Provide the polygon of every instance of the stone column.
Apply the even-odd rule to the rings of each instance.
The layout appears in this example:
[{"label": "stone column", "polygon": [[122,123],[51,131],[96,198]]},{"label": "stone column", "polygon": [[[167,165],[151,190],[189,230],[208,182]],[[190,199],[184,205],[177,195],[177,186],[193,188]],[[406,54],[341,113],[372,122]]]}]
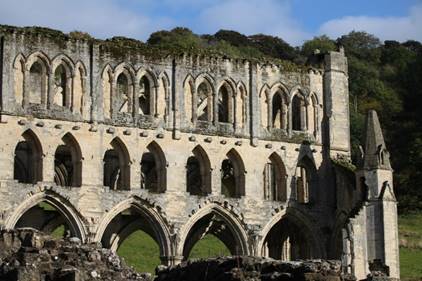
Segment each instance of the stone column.
[{"label": "stone column", "polygon": [[267,111],[267,129],[270,130],[271,130],[273,126],[272,121],[273,116],[272,112],[272,108],[271,95],[270,91],[266,91],[266,95]]},{"label": "stone column", "polygon": [[257,75],[258,69],[257,64],[249,62],[249,91],[250,107],[249,105],[250,110],[249,112],[250,114],[248,122],[251,124],[244,124],[250,128],[251,144],[255,146],[258,145],[258,139],[260,127],[260,119],[259,96],[257,92]]},{"label": "stone column", "polygon": [[55,96],[54,87],[54,75],[51,71],[48,75],[48,86],[45,88],[47,88],[47,96],[45,101],[45,98],[43,102],[43,97],[46,97],[45,96],[46,93],[41,93],[41,103],[48,109],[50,109],[54,103],[54,94]]}]

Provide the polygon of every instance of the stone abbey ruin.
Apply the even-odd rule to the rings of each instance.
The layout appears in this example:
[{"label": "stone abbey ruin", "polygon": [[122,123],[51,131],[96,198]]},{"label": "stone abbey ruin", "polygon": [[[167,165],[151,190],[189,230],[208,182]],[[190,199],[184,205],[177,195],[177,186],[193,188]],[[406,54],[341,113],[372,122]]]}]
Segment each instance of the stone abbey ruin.
[{"label": "stone abbey ruin", "polygon": [[[397,214],[389,156],[376,113],[368,112],[366,135],[361,161],[355,170],[350,161],[349,106],[347,60],[341,46],[337,52],[315,55],[312,63],[293,69],[268,62],[184,53],[163,55],[137,46],[131,40],[126,46],[118,40],[99,40],[73,37],[48,29],[1,26],[0,34],[0,226],[3,230],[30,227],[49,233],[59,225],[65,224],[67,234],[78,238],[84,243],[101,242],[103,247],[116,251],[128,236],[140,228],[159,244],[159,255],[163,265],[176,265],[187,259],[194,245],[206,234],[213,234],[226,245],[232,255],[266,257],[285,261],[303,259],[340,259],[343,270],[359,279],[365,279],[373,264],[381,263],[391,278],[399,278]],[[51,212],[39,206],[45,201],[59,212]]]}]

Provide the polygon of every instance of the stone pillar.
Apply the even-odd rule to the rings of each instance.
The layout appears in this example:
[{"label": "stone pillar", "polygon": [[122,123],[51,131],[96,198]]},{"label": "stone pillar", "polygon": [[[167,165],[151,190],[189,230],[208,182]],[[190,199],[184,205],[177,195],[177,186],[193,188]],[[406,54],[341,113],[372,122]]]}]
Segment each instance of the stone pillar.
[{"label": "stone pillar", "polygon": [[139,113],[139,96],[140,88],[139,83],[134,83],[134,87],[133,102],[133,107],[132,105],[133,111],[133,115],[134,123],[137,124]]},{"label": "stone pillar", "polygon": [[265,94],[266,94],[267,112],[267,129],[270,130],[272,129],[273,125],[272,123],[273,117],[272,107],[271,94],[269,91],[266,91]]},{"label": "stone pillar", "polygon": [[149,87],[151,88],[150,93],[150,105],[150,115],[154,117],[158,117],[158,111],[157,109],[158,105],[158,101],[157,97],[158,93],[158,86],[156,85],[152,86],[154,87]]},{"label": "stone pillar", "polygon": [[55,174],[54,163],[55,157],[54,152],[55,151],[46,153],[43,159],[43,181],[48,183],[50,184],[54,184],[54,178]]},{"label": "stone pillar", "polygon": [[249,107],[250,108],[249,115],[250,120],[247,121],[251,123],[246,125],[246,126],[250,127],[251,144],[255,146],[258,145],[258,141],[260,126],[260,107],[259,96],[257,90],[257,76],[258,68],[255,63],[249,62],[249,96],[250,100]]},{"label": "stone pillar", "polygon": [[23,98],[23,108],[27,108],[29,106],[30,96],[30,74],[29,70],[25,68],[24,77],[24,81]]},{"label": "stone pillar", "polygon": [[212,95],[212,106],[208,106],[209,109],[208,116],[213,116],[208,120],[211,121],[212,121],[215,126],[217,126],[219,122],[218,113],[219,108],[218,105],[219,94],[218,92],[214,92]]},{"label": "stone pillar", "polygon": [[178,76],[177,65],[176,59],[173,59],[172,64],[172,98],[173,120],[173,138],[176,139],[180,139],[180,124],[181,120],[180,111],[180,107],[181,105],[179,97],[178,97],[180,92],[183,92],[183,83],[181,82],[184,78]]},{"label": "stone pillar", "polygon": [[339,52],[331,52],[325,56],[325,70],[323,79],[324,91],[324,106],[325,116],[327,116],[327,121],[328,135],[325,140],[327,147],[329,147],[332,156],[336,156],[339,150],[346,154],[350,154],[350,135],[349,100],[348,77],[348,68],[347,59],[344,54],[344,50]]},{"label": "stone pillar", "polygon": [[189,125],[192,121],[192,123],[195,128],[197,121],[197,115],[198,99],[196,91],[196,85],[193,85],[192,90],[192,99],[191,103],[192,103],[191,109],[192,113],[192,120],[187,120]]},{"label": "stone pillar", "polygon": [[[41,103],[48,109],[50,109],[54,103],[55,90],[54,83],[54,73],[50,72],[48,75],[48,84],[46,93],[41,93]],[[43,101],[43,96],[44,98],[46,94],[47,95],[46,98],[45,97]]]}]

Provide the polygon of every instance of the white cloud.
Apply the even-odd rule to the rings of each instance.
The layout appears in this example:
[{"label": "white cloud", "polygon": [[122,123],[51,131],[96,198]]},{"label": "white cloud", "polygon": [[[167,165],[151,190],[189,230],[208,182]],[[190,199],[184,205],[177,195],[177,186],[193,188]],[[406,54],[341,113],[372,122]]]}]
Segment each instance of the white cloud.
[{"label": "white cloud", "polygon": [[200,33],[214,33],[221,29],[232,29],[247,34],[264,33],[278,36],[292,44],[300,44],[305,39],[309,37],[301,28],[298,22],[294,21],[291,16],[289,4],[292,0],[153,0],[36,0],[0,0],[0,24],[27,26],[37,25],[54,28],[68,32],[74,30],[86,31],[99,38],[105,38],[118,35],[131,37],[145,40],[149,37],[150,33],[162,29],[168,29],[178,26],[186,26]]},{"label": "white cloud", "polygon": [[151,18],[147,15],[131,11],[130,8],[111,0],[74,0],[70,1],[62,0],[18,0],[14,1],[4,0],[0,0],[0,23],[9,25],[28,26],[38,25],[58,29],[67,32],[74,30],[79,30],[87,32],[97,37],[106,38],[114,35],[133,37],[141,39],[147,39],[150,33],[159,29],[164,29],[173,25],[172,19],[161,17]]},{"label": "white cloud", "polygon": [[224,1],[215,1],[215,4],[208,7],[201,12],[199,16],[198,23],[205,32],[213,33],[221,29],[232,29],[249,35],[259,33],[269,34],[278,36],[290,43],[294,45],[298,45],[302,43],[304,39],[308,38],[310,35],[303,31],[299,23],[294,20],[291,16],[290,11],[289,1],[285,0],[226,0]]},{"label": "white cloud", "polygon": [[409,15],[404,17],[379,17],[357,16],[354,17],[350,16],[331,20],[321,25],[319,30],[319,34],[326,34],[332,38],[336,38],[342,35],[347,34],[351,31],[365,31],[378,37],[382,40],[390,40],[405,41],[410,39],[422,41],[422,4],[419,4],[412,7],[409,12]]}]

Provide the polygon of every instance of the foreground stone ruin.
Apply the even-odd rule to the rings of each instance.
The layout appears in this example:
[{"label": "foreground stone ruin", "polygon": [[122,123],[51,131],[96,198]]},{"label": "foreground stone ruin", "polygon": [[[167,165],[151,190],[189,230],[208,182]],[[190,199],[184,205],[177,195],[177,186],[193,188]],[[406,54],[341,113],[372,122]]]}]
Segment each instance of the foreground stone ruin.
[{"label": "foreground stone ruin", "polygon": [[124,264],[117,255],[108,249],[104,249],[95,244],[82,244],[78,238],[73,238],[57,240],[46,234],[28,228],[14,231],[2,231],[0,235],[0,281],[74,281],[97,280],[130,281],[139,281],[150,280],[147,275],[143,275],[136,272]]},{"label": "foreground stone ruin", "polygon": [[[57,240],[48,235],[29,228],[9,231],[1,231],[0,236],[0,281],[83,281],[87,280],[140,281],[195,281],[199,280],[208,281],[242,280],[249,281],[286,280],[321,281],[351,281],[356,279],[348,274],[344,275],[340,261],[312,260],[308,261],[284,262],[266,258],[248,257],[224,257],[205,260],[190,261],[184,262],[176,266],[159,266],[156,271],[157,276],[153,277],[147,273],[138,273],[128,266],[114,253],[107,249],[101,248],[99,244],[81,244],[80,240],[75,237]],[[375,278],[369,278],[366,280],[392,280],[379,273],[374,273]]]},{"label": "foreground stone ruin", "polygon": [[292,262],[284,262],[271,259],[251,257],[230,257],[226,258],[220,258],[196,261],[191,263],[184,263],[178,266],[163,270],[158,272],[158,275],[155,281],[179,280],[188,281],[205,280],[209,281],[232,280],[262,281],[277,280],[310,280],[328,281],[355,280],[353,277],[341,275],[341,263],[338,261],[328,261],[320,260]]}]

